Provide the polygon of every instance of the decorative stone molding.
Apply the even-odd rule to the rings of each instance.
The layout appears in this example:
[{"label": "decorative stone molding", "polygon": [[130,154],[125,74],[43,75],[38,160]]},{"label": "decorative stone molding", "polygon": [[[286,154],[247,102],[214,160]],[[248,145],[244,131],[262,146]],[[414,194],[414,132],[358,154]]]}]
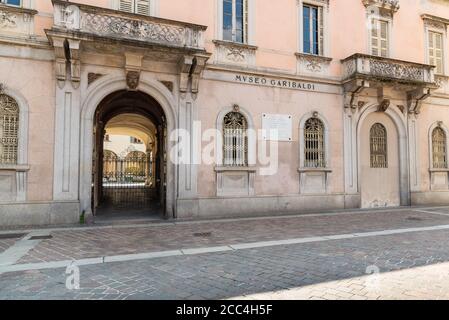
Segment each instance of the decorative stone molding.
[{"label": "decorative stone molding", "polygon": [[449,26],[449,19],[444,18],[431,15],[427,14],[422,14],[421,17],[423,20],[426,26],[431,27],[435,29],[446,30],[447,26],[448,24]]},{"label": "decorative stone molding", "polygon": [[87,77],[88,83],[89,86],[91,84],[103,76],[103,74],[98,73],[94,73],[90,72],[90,74],[89,72]]},{"label": "decorative stone molding", "polygon": [[220,64],[227,64],[244,66],[246,67],[255,66],[256,62],[256,51],[258,47],[250,45],[225,41],[217,40],[213,40],[216,47],[215,54],[215,63]]},{"label": "decorative stone molding", "polygon": [[35,10],[20,7],[16,7],[3,4],[0,3],[0,34],[19,34],[28,36],[34,34],[33,23],[34,17],[38,12]]},{"label": "decorative stone molding", "polygon": [[172,81],[159,81],[171,92],[173,92],[174,88],[174,85]]},{"label": "decorative stone molding", "polygon": [[300,53],[296,53],[297,61],[297,73],[301,75],[308,75],[325,76],[329,74],[329,68],[332,58],[315,55]]},{"label": "decorative stone molding", "polygon": [[207,27],[198,25],[147,16],[138,15],[109,9],[80,4],[59,0],[52,0],[55,8],[54,19],[54,28],[59,29],[75,31],[102,37],[118,39],[138,41],[180,48],[187,48],[204,50],[203,37],[203,32]]},{"label": "decorative stone molding", "polygon": [[140,72],[138,71],[127,71],[126,77],[126,81],[128,89],[131,90],[136,90],[139,84],[140,78]]},{"label": "decorative stone molding", "polygon": [[356,78],[363,78],[371,81],[386,82],[394,82],[399,84],[420,85],[426,85],[435,87],[434,70],[434,66],[387,58],[380,57],[362,54],[355,54],[342,60],[343,68],[343,81],[347,81]]},{"label": "decorative stone molding", "polygon": [[379,10],[380,15],[387,15],[391,17],[399,10],[400,6],[399,4],[399,0],[362,0],[362,2],[367,9],[374,8],[378,10]]}]

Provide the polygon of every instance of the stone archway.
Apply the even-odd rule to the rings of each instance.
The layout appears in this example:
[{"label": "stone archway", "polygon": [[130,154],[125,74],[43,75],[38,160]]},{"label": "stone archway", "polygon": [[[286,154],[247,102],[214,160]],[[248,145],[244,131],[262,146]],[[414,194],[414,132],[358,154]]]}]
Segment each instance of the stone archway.
[{"label": "stone archway", "polygon": [[[80,176],[80,201],[81,209],[87,215],[92,215],[92,195],[91,190],[93,181],[92,176],[93,169],[92,165],[93,161],[94,135],[95,116],[98,107],[105,98],[117,92],[123,92],[127,90],[126,78],[124,77],[106,77],[97,81],[88,91],[82,107],[81,117]],[[164,115],[165,121],[165,130],[170,133],[176,126],[176,112],[175,103],[172,95],[165,86],[157,81],[149,79],[146,80],[142,79],[134,92],[141,94],[156,102],[159,106]],[[171,161],[169,152],[166,152],[166,160],[167,166],[166,170],[165,201],[164,216],[167,218],[172,218],[176,216],[175,204],[176,176],[176,171],[175,164]],[[163,135],[162,139],[166,150],[170,150],[174,143],[168,140],[168,135]]]}]

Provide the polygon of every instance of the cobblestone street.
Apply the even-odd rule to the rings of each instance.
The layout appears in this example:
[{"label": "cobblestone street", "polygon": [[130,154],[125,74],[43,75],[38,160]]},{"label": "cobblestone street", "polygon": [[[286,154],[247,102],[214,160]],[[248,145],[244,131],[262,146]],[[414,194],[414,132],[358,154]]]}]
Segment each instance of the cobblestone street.
[{"label": "cobblestone street", "polygon": [[[12,240],[6,235],[19,236],[22,231],[0,232],[0,299],[263,299],[449,299],[449,208],[427,208],[337,213],[282,217],[200,222],[188,222],[81,228],[25,230],[25,236]],[[66,289],[68,267],[72,262],[80,268],[80,288],[76,290]]]}]

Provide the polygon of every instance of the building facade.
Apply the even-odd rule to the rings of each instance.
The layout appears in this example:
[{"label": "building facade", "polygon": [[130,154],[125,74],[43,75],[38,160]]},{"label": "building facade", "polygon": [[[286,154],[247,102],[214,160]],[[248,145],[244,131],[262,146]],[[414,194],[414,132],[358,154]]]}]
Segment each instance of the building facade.
[{"label": "building facade", "polygon": [[448,47],[449,2],[442,0],[189,0],[78,0],[74,2],[58,0],[0,0],[0,225],[73,223],[79,220],[80,215],[95,216],[103,200],[105,155],[111,155],[104,137],[109,134],[133,136],[144,144],[142,151],[151,155],[151,169],[145,170],[162,214],[166,218],[199,218],[306,212],[316,210],[449,204],[449,72]]}]

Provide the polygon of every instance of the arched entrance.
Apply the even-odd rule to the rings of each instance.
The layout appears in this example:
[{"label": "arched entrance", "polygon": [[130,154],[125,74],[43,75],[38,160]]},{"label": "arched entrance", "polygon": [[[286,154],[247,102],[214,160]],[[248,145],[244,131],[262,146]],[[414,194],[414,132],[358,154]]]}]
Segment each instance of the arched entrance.
[{"label": "arched entrance", "polygon": [[167,125],[164,111],[158,102],[148,94],[138,91],[119,90],[109,94],[99,103],[94,116],[92,166],[92,209],[94,214],[102,219],[115,218],[151,218],[161,216],[166,212],[166,135]]},{"label": "arched entrance", "polygon": [[391,120],[389,116],[382,112],[374,112],[367,115],[361,126],[359,138],[360,140],[360,178],[361,204],[362,208],[391,207],[400,206],[401,202],[400,191],[400,170],[399,147],[399,138],[395,123]]}]

